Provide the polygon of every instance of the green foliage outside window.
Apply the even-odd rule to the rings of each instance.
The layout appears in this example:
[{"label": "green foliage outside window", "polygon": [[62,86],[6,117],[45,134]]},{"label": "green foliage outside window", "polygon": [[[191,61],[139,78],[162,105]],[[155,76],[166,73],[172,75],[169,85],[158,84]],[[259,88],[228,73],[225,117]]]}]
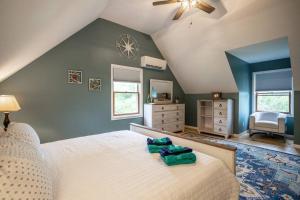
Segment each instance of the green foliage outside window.
[{"label": "green foliage outside window", "polygon": [[257,95],[257,111],[266,111],[275,112],[290,113],[290,93],[288,92],[258,92]]}]

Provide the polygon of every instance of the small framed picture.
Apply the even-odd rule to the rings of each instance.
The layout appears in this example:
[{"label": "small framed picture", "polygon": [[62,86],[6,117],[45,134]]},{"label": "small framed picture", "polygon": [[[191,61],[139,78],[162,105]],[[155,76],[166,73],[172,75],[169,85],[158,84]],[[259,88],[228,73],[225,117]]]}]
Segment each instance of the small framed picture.
[{"label": "small framed picture", "polygon": [[82,71],[72,70],[68,70],[68,83],[73,84],[82,84]]},{"label": "small framed picture", "polygon": [[101,91],[101,85],[102,87],[101,79],[93,78],[89,78],[89,90],[92,91]]}]

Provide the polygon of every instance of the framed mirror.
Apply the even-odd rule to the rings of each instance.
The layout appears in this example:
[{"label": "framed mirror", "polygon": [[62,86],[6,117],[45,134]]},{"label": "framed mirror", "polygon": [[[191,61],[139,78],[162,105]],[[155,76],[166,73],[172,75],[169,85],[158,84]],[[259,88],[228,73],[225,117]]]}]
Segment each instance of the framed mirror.
[{"label": "framed mirror", "polygon": [[153,103],[161,103],[163,104],[168,103],[172,103],[173,101],[173,81],[159,80],[154,79],[150,79],[150,95],[153,100]]}]

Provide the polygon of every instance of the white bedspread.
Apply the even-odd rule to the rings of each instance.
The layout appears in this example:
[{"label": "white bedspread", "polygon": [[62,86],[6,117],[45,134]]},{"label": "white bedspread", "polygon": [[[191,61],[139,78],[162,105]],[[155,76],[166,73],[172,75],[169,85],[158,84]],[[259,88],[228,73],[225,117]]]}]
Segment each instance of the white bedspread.
[{"label": "white bedspread", "polygon": [[229,171],[220,160],[201,153],[195,152],[197,156],[197,163],[188,165],[166,166],[160,158],[158,154],[149,154],[146,147],[146,137],[138,133],[127,131],[114,132],[84,137],[43,144],[42,147],[48,155],[48,158],[57,170],[57,192],[56,199],[59,200],[183,200],[238,199],[239,191],[239,185],[235,177]]}]

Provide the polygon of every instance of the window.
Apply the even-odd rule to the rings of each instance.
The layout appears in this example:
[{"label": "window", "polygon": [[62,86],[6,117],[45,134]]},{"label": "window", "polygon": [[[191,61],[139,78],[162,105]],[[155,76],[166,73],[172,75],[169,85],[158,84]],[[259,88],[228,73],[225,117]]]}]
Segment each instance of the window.
[{"label": "window", "polygon": [[128,67],[116,65],[112,65],[112,98],[112,120],[131,118],[138,117],[142,117],[142,88],[142,82],[143,76],[142,69],[138,68]]},{"label": "window", "polygon": [[291,69],[283,69],[281,70],[274,70],[270,71],[258,72],[253,73],[253,105],[254,111],[263,111],[276,112],[287,113],[292,114],[293,102],[292,76]]},{"label": "window", "polygon": [[291,92],[289,91],[275,91],[271,92],[256,92],[256,111],[265,111],[276,112],[289,113],[291,112],[291,108],[290,104],[291,100]]}]

